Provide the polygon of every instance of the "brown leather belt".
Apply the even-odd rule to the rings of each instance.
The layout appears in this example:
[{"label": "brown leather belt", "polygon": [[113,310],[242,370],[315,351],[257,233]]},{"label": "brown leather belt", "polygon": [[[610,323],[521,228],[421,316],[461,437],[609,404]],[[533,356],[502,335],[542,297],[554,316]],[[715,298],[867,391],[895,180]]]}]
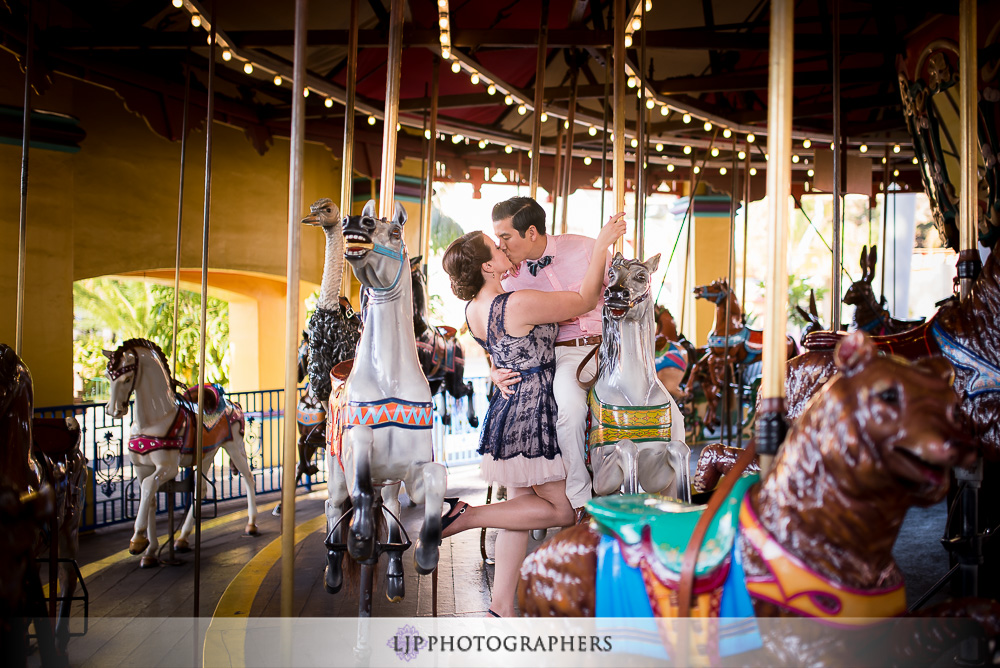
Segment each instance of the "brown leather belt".
[{"label": "brown leather belt", "polygon": [[601,343],[602,339],[602,335],[595,335],[593,336],[580,338],[563,341],[558,341],[553,345],[558,346],[570,346],[574,347],[596,345]]}]

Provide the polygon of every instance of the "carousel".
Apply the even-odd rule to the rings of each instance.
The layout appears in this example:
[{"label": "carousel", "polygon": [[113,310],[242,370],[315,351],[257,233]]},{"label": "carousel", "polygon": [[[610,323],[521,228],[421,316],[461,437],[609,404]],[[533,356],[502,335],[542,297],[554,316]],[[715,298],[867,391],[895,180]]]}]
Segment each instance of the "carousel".
[{"label": "carousel", "polygon": [[[20,177],[19,215],[3,225],[7,317],[0,333],[0,636],[10,665],[142,664],[225,665],[381,665],[434,651],[435,633],[590,635],[603,656],[532,655],[531,663],[575,661],[614,665],[1000,663],[1000,377],[1000,269],[994,247],[1000,240],[1000,7],[983,2],[711,1],[680,7],[658,0],[516,0],[504,6],[452,0],[351,0],[340,3],[130,2],[104,7],[12,0],[0,25],[5,71],[21,75],[4,92],[8,192]],[[495,236],[489,219],[443,224],[442,191],[465,193],[468,211],[483,198],[528,196],[545,210],[546,235],[593,239],[621,211],[627,226],[607,255],[595,334],[554,344],[579,347],[577,414],[592,498],[563,526],[545,526],[526,514],[517,529],[480,528],[441,538],[466,508],[510,503],[523,493],[479,478],[479,452],[457,460],[450,449],[461,434],[474,451],[509,399],[493,336],[475,340],[468,319],[442,323],[441,250],[468,230]],[[174,288],[169,346],[147,331],[120,336],[102,353],[106,401],[69,403],[60,378],[70,376],[74,281],[102,275],[158,280]],[[920,233],[954,262],[955,272],[931,287],[933,308],[908,313],[907,295],[915,215],[898,230],[897,198],[922,202]],[[223,385],[207,375],[214,346],[207,324],[212,294],[233,295],[229,356],[254,368]],[[489,605],[502,571],[516,577],[515,620],[502,619]],[[502,533],[521,535],[528,553],[515,572],[496,564]],[[490,653],[428,655],[436,662],[511,665],[507,646]],[[198,341],[197,381],[178,381],[184,337]],[[200,317],[184,320],[177,296],[183,284],[199,292]],[[808,281],[788,270],[798,252],[823,258]],[[64,199],[62,235],[38,203]],[[793,220],[805,221],[817,251],[789,234]],[[547,263],[510,268],[535,277]]]}]

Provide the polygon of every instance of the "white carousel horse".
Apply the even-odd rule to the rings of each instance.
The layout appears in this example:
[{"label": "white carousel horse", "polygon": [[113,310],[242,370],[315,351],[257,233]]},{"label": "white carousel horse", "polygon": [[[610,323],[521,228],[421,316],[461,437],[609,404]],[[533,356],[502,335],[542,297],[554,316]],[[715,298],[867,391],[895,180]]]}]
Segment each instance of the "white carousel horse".
[{"label": "white carousel horse", "polygon": [[[346,550],[357,563],[368,562],[378,557],[375,534],[374,489],[379,487],[384,508],[398,518],[400,510],[398,491],[402,480],[411,499],[424,505],[424,520],[414,554],[417,573],[428,574],[437,566],[446,477],[444,465],[433,462],[431,392],[418,360],[414,331],[410,268],[403,238],[406,213],[397,202],[392,220],[375,218],[375,201],[369,200],[360,216],[344,217],[345,256],[359,281],[367,288],[369,297],[365,322],[352,369],[343,386],[330,397],[330,423],[327,448],[329,498],[326,503],[328,546],[327,590],[337,592],[343,584],[342,551],[331,546],[344,544],[343,535],[347,533]],[[392,601],[403,597],[403,578],[400,552],[389,552],[387,597]],[[388,520],[389,543],[400,543],[400,523]],[[341,519],[353,504],[353,519],[349,530]]]},{"label": "white carousel horse", "polygon": [[[106,414],[119,419],[126,414],[132,393],[136,395],[128,448],[141,490],[140,501],[129,551],[133,555],[143,554],[140,565],[144,568],[157,565],[156,503],[155,495],[162,484],[175,478],[180,468],[192,466],[196,446],[197,400],[196,387],[189,390],[190,399],[174,393],[174,382],[169,374],[167,358],[157,344],[145,339],[129,339],[113,352],[103,351],[108,358],[107,373],[110,380],[110,398],[106,406]],[[218,386],[206,386],[202,465],[213,460],[220,446],[227,451],[233,464],[243,477],[247,489],[248,517],[244,535],[257,535],[255,486],[243,443],[244,427],[243,411],[238,403],[227,400]],[[194,507],[192,503],[175,544],[176,549],[185,549],[194,526]]]},{"label": "white carousel horse", "polygon": [[682,413],[657,376],[655,365],[654,337],[655,333],[654,302],[650,298],[651,276],[659,264],[659,254],[645,262],[626,259],[617,252],[609,269],[609,282],[604,294],[603,321],[603,338],[599,353],[599,372],[594,386],[588,396],[590,423],[587,442],[595,495],[615,494],[624,486],[625,493],[661,493],[690,502],[689,465],[690,450],[684,441],[684,426]]}]

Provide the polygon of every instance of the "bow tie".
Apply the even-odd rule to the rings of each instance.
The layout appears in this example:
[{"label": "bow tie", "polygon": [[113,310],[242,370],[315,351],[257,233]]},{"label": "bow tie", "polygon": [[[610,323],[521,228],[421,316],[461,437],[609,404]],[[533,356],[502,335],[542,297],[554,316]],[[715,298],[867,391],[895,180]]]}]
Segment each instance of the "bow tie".
[{"label": "bow tie", "polygon": [[545,255],[537,260],[526,260],[527,269],[531,274],[533,276],[537,276],[537,272],[542,268],[547,266],[553,261],[553,257],[549,255]]}]

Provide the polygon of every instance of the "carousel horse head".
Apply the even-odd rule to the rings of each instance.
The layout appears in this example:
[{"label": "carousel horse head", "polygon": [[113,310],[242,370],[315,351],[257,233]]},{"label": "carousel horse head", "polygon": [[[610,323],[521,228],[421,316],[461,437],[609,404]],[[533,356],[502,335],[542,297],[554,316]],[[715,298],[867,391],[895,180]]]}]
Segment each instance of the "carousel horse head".
[{"label": "carousel horse head", "polygon": [[698,286],[693,289],[693,293],[697,299],[705,299],[717,305],[723,305],[726,299],[733,297],[726,278],[720,278],[707,285]]},{"label": "carousel horse head", "polygon": [[[799,461],[776,461],[775,468],[817,471],[816,465],[837,483],[841,499],[861,499],[892,498],[891,503],[926,506],[939,502],[948,490],[950,468],[971,464],[975,451],[958,418],[960,398],[952,386],[955,374],[952,364],[944,357],[931,357],[909,362],[897,357],[880,356],[870,338],[862,332],[853,332],[841,341],[833,355],[837,373],[824,389],[805,409],[785,444],[810,443],[808,448],[784,447],[780,456]],[[836,438],[823,437],[836,433]]]},{"label": "carousel horse head", "polygon": [[872,284],[875,274],[875,267],[877,260],[877,246],[873,245],[869,254],[867,246],[863,247],[860,258],[862,273],[861,278],[853,283],[843,297],[843,302],[848,305],[859,306],[863,304],[869,304],[879,307],[878,302],[874,295]]},{"label": "carousel horse head", "polygon": [[608,283],[604,293],[605,306],[604,310],[612,320],[621,320],[627,318],[635,320],[640,319],[652,302],[648,303],[641,308],[635,308],[650,298],[652,272],[656,272],[660,257],[659,253],[645,262],[636,259],[625,259],[619,251],[614,257],[610,265]]},{"label": "carousel horse head", "polygon": [[345,242],[345,257],[350,264],[358,280],[367,287],[377,291],[391,290],[399,285],[404,266],[405,248],[403,237],[403,228],[407,218],[406,213],[401,204],[396,203],[392,219],[376,218],[374,200],[369,200],[360,216],[347,216],[343,218],[342,226]]},{"label": "carousel horse head", "polygon": [[[172,387],[169,371],[169,363],[164,353],[156,343],[146,339],[131,339],[125,341],[114,351],[103,350],[102,352],[109,360],[106,368],[110,383],[109,399],[106,406],[106,413],[113,418],[121,418],[127,413],[130,400],[142,373],[146,372],[162,374],[164,384],[168,387]],[[156,362],[151,368],[141,363],[148,360]]]}]

